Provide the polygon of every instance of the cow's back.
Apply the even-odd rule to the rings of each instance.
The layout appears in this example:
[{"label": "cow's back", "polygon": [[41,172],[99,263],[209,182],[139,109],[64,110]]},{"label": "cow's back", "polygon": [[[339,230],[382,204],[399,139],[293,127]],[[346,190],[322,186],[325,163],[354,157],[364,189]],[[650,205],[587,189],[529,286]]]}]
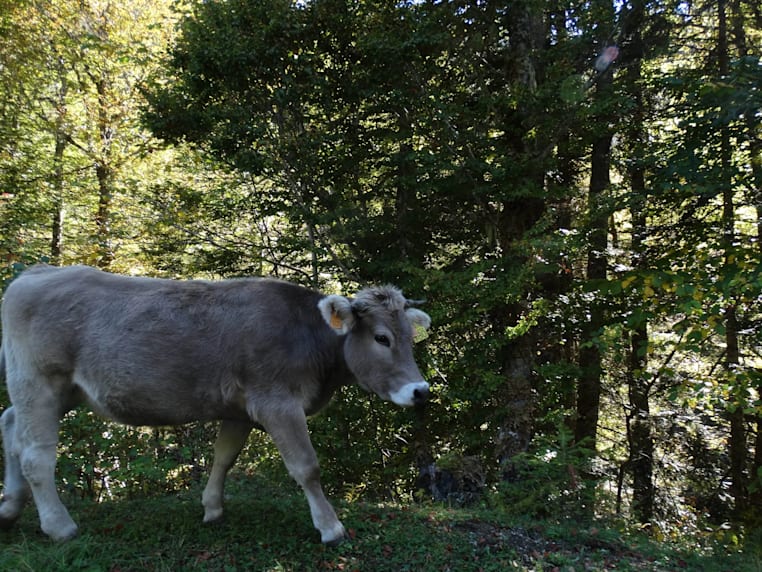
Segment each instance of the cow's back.
[{"label": "cow's back", "polygon": [[183,281],[118,276],[87,267],[58,268],[39,265],[26,271],[8,287],[2,311],[5,350],[11,367],[21,376],[46,375],[56,384],[69,383],[72,399],[82,398],[103,415],[131,424],[174,424],[198,419],[247,418],[247,406],[254,400],[275,398],[279,392],[314,394],[326,367],[332,368],[338,342],[320,318],[316,305],[321,295],[298,286],[273,280],[249,278],[223,281]]}]

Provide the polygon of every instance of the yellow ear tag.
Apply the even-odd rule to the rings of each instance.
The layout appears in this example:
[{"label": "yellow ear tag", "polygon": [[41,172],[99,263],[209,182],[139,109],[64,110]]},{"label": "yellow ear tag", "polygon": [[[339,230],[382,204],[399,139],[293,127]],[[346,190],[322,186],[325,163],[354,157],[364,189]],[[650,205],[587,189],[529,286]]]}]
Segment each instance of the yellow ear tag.
[{"label": "yellow ear tag", "polygon": [[418,343],[428,338],[429,334],[428,330],[420,324],[414,324],[414,334],[413,339],[414,343]]},{"label": "yellow ear tag", "polygon": [[332,312],[330,320],[330,326],[335,329],[339,330],[343,328],[343,322],[341,318],[339,317],[337,313],[333,312]]}]

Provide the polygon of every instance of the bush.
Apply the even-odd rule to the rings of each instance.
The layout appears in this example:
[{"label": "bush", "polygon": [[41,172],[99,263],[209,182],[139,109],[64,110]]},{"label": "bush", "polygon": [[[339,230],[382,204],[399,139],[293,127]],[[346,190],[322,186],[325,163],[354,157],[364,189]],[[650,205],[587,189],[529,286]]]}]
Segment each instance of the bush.
[{"label": "bush", "polygon": [[194,424],[171,428],[133,428],[106,421],[89,411],[76,410],[65,417],[62,423],[59,442],[58,475],[64,489],[81,497],[98,500],[102,498],[128,498],[138,495],[171,492],[186,488],[200,480],[210,462],[215,429],[214,424]]},{"label": "bush", "polygon": [[596,483],[590,469],[593,452],[573,443],[573,436],[565,425],[559,424],[556,435],[538,436],[534,439],[532,448],[527,452],[514,456],[504,468],[504,479],[498,484],[495,502],[512,514],[544,518],[562,515],[568,518],[592,517],[592,509],[595,496]]}]

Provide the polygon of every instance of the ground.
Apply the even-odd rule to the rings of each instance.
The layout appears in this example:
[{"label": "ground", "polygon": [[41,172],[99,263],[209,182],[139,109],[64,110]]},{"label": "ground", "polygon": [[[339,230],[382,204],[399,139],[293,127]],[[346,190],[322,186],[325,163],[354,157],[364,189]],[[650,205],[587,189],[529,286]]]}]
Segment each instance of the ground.
[{"label": "ground", "polygon": [[0,534],[0,570],[142,572],[191,570],[229,572],[243,570],[270,572],[303,571],[419,572],[576,571],[621,570],[735,572],[762,571],[762,556],[725,549],[667,545],[599,523],[578,526],[565,520],[533,522],[488,509],[457,509],[429,503],[407,505],[364,502],[337,502],[338,511],[351,537],[337,548],[323,547],[311,524],[305,499],[293,484],[254,479],[234,479],[226,505],[226,519],[219,525],[202,525],[199,490],[182,491],[176,494],[98,503],[66,499],[80,527],[80,536],[67,544],[54,544],[40,533],[34,508],[30,506],[16,527]]}]

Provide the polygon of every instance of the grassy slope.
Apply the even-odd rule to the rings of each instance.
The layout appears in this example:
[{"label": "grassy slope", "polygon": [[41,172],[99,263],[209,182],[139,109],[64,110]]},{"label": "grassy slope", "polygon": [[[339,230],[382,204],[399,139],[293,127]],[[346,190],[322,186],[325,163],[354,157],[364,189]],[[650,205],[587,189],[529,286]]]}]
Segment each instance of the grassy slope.
[{"label": "grassy slope", "polygon": [[312,527],[305,499],[293,484],[273,483],[255,477],[245,482],[234,482],[226,505],[227,517],[221,525],[202,526],[198,491],[122,502],[69,502],[73,516],[80,524],[80,537],[66,544],[52,544],[38,530],[36,512],[31,506],[12,530],[0,533],[0,570],[63,571],[228,571],[241,570],[268,571],[456,571],[555,570],[562,572],[589,570],[671,570],[748,572],[762,570],[761,555],[701,555],[694,551],[682,551],[598,527],[557,526],[550,523],[518,524],[491,512],[448,509],[432,505],[399,506],[364,503],[338,504],[340,514],[353,539],[336,548],[324,548]]}]

